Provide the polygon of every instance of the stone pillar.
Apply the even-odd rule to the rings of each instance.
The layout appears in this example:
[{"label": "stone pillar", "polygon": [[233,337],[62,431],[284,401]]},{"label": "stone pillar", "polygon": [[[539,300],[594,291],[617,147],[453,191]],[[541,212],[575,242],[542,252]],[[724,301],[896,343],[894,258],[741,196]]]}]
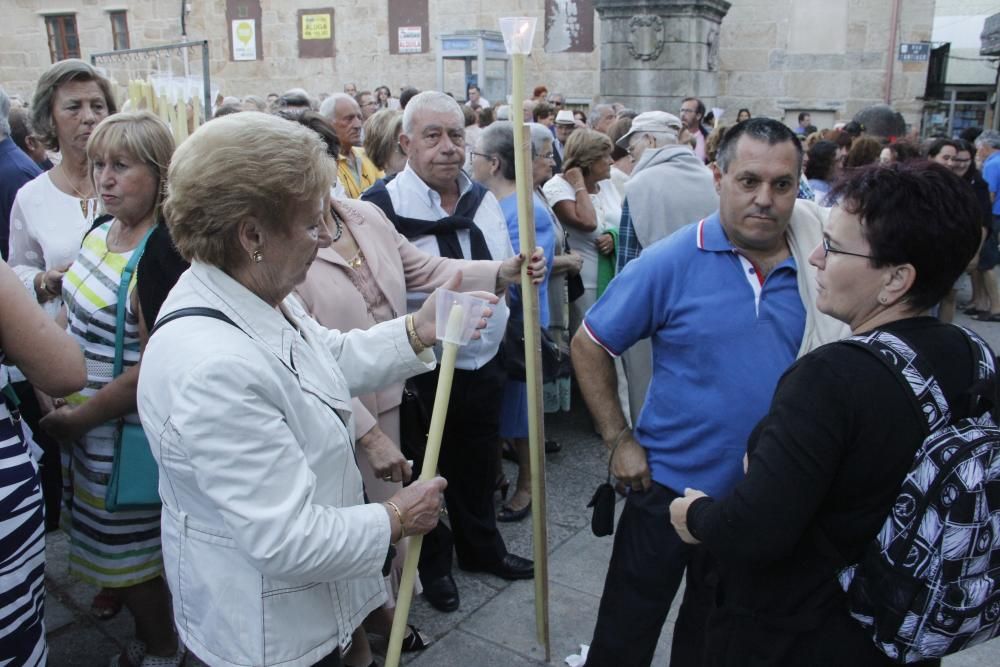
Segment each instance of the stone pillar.
[{"label": "stone pillar", "polygon": [[723,0],[594,0],[601,23],[601,66],[599,101],[619,101],[636,111],[663,110],[676,114],[684,97],[697,96],[711,109],[718,93],[718,84],[720,23],[730,8],[730,2]]}]

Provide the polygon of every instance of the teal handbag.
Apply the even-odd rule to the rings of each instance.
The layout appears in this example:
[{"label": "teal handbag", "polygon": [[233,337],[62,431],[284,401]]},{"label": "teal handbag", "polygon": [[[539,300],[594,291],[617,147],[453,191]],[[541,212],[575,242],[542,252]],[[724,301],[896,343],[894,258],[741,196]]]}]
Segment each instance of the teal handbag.
[{"label": "teal handbag", "polygon": [[[160,509],[161,501],[158,492],[158,468],[150,450],[149,444],[141,425],[128,423],[121,419],[118,424],[115,436],[112,470],[105,497],[105,509],[110,512]],[[136,248],[124,269],[118,291],[118,299],[116,311],[116,334],[113,376],[118,377],[123,370],[125,319],[126,304],[129,297],[128,288],[147,241],[156,225],[153,225]]]}]

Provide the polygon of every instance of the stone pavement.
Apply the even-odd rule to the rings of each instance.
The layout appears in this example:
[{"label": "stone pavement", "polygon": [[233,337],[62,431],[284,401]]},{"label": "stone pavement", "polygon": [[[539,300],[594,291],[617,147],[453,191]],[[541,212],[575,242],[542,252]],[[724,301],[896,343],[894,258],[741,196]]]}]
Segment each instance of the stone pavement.
[{"label": "stone pavement", "polygon": [[[590,533],[587,501],[606,473],[606,456],[580,403],[571,413],[547,420],[548,435],[564,444],[561,452],[547,457],[550,576],[551,665],[562,665],[565,657],[579,651],[579,644],[590,641],[613,538],[596,538]],[[462,597],[459,611],[445,615],[434,610],[420,598],[415,600],[410,620],[435,641],[424,653],[407,656],[403,663],[417,667],[544,665],[544,653],[535,640],[532,581],[509,583],[487,575],[465,573],[456,569],[455,576]],[[73,580],[67,573],[67,542],[63,533],[54,533],[48,538],[47,597],[46,616],[50,649],[50,665],[57,667],[91,667],[107,664],[108,657],[116,652],[133,631],[127,612],[106,623],[92,620],[87,612],[95,588]],[[945,667],[1000,666],[1000,639],[944,660]],[[531,525],[529,520],[500,526],[511,552],[531,556]],[[959,315],[958,321],[982,333],[996,350],[1000,350],[1000,324],[977,323]],[[667,665],[676,603],[662,634],[654,665]],[[504,470],[513,483],[517,470],[507,461]]]}]

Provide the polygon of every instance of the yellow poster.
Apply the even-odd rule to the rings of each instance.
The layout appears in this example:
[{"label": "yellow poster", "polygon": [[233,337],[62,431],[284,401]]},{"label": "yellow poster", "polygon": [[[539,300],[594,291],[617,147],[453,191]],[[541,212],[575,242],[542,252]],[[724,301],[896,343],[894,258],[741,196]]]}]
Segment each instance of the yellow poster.
[{"label": "yellow poster", "polygon": [[302,40],[308,40],[331,39],[331,16],[328,14],[304,14],[302,17]]}]

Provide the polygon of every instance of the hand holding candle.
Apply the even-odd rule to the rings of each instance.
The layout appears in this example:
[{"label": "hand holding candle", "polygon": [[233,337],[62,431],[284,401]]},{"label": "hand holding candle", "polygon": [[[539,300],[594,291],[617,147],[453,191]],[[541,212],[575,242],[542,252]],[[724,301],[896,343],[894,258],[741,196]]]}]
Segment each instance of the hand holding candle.
[{"label": "hand holding candle", "polygon": [[[452,382],[458,348],[479,335],[478,330],[486,326],[486,320],[493,314],[488,305],[498,302],[497,296],[486,292],[458,293],[447,289],[461,284],[461,274],[457,273],[445,286],[434,293],[414,315],[414,326],[422,344],[432,343],[436,332],[442,343],[442,354],[434,404],[419,483],[435,479],[442,438],[450,399]],[[405,634],[422,543],[422,535],[417,535],[410,542],[403,569],[385,663],[386,667],[398,667],[401,655],[402,640]],[[405,525],[405,513],[401,511],[398,519]]]}]

